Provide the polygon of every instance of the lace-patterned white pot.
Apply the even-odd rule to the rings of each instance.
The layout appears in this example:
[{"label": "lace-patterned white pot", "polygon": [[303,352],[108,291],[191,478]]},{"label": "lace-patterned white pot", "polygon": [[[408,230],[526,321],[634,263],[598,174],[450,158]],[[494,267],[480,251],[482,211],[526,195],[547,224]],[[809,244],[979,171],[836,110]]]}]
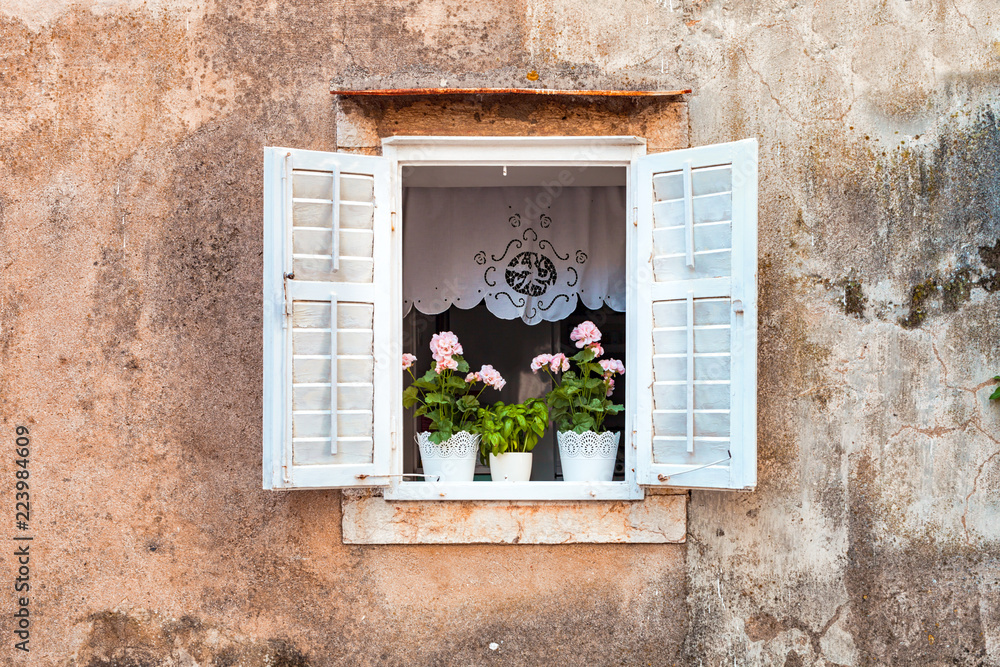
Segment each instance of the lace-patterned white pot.
[{"label": "lace-patterned white pot", "polygon": [[458,482],[468,482],[473,480],[479,449],[480,435],[462,431],[438,445],[430,440],[430,432],[420,432],[417,437],[424,473],[429,481]]},{"label": "lace-patterned white pot", "polygon": [[564,481],[612,481],[620,438],[620,432],[610,432],[597,433],[590,431],[578,434],[572,431],[558,431],[557,437]]}]

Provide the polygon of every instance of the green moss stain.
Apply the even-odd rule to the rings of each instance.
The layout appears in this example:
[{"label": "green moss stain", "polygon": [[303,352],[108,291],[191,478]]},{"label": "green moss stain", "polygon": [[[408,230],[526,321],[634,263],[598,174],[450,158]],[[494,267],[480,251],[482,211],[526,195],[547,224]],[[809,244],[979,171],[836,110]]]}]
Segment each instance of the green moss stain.
[{"label": "green moss stain", "polygon": [[[978,287],[988,292],[1000,291],[1000,117],[990,105],[983,105],[942,121],[932,142],[921,145],[908,140],[887,151],[875,150],[874,140],[861,141],[841,155],[828,155],[816,161],[816,192],[824,193],[824,182],[842,184],[818,197],[814,207],[831,215],[812,215],[816,228],[810,228],[812,251],[826,258],[832,267],[851,266],[850,278],[830,281],[839,306],[845,314],[884,318],[910,330],[923,326],[929,319],[958,312]],[[908,298],[902,303],[866,304],[862,284],[879,284],[888,280],[903,285]],[[802,223],[796,218],[790,228],[799,232]]]},{"label": "green moss stain", "polygon": [[845,314],[863,317],[867,300],[863,293],[862,284],[859,280],[851,279],[847,279],[843,284],[844,294],[842,304]]},{"label": "green moss stain", "polygon": [[901,319],[899,323],[903,328],[912,329],[919,327],[927,317],[929,305],[929,301],[937,295],[937,285],[935,279],[930,279],[913,286],[910,293],[909,307],[909,311],[908,315]]},{"label": "green moss stain", "polygon": [[969,269],[963,269],[953,274],[949,279],[942,282],[939,286],[941,291],[942,303],[942,310],[945,312],[953,312],[957,310],[963,302],[967,301],[971,295],[971,289],[975,284],[971,277],[971,273]]},{"label": "green moss stain", "polygon": [[979,256],[981,261],[989,274],[979,281],[979,285],[989,292],[996,292],[1000,287],[1000,239],[998,239],[993,246],[979,246]]},{"label": "green moss stain", "polygon": [[911,287],[908,314],[899,321],[900,325],[908,329],[918,328],[929,315],[939,310],[944,313],[956,312],[970,297],[973,287],[985,287],[985,282],[996,280],[993,278],[977,279],[975,274],[968,268],[963,268],[945,276],[936,275]]}]

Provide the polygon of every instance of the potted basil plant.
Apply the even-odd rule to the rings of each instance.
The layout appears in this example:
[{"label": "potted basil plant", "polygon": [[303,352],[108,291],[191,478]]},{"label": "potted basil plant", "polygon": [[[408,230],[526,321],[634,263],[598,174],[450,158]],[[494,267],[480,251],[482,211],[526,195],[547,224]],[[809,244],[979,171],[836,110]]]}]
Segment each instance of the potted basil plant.
[{"label": "potted basil plant", "polygon": [[[532,360],[531,369],[535,373],[543,369],[551,378],[553,387],[545,399],[556,428],[564,481],[612,481],[621,432],[607,431],[604,426],[605,417],[622,412],[624,406],[610,401],[616,376],[625,372],[622,361],[614,359],[598,359],[605,353],[600,343],[602,334],[593,322],[587,321],[574,328],[570,337],[581,351],[569,358],[562,353],[539,355]],[[576,370],[570,370],[571,361]]]},{"label": "potted basil plant", "polygon": [[481,432],[481,461],[485,464],[488,460],[493,481],[526,482],[530,480],[533,449],[544,433],[548,422],[548,409],[543,400],[532,398],[522,403],[508,404],[501,402],[479,410],[479,421]]},{"label": "potted basil plant", "polygon": [[417,379],[412,368],[417,358],[411,354],[403,354],[402,367],[411,375],[411,384],[403,391],[403,404],[406,409],[416,407],[414,415],[427,417],[430,421],[430,430],[419,433],[417,438],[425,475],[433,481],[458,482],[469,482],[473,480],[480,439],[478,424],[479,398],[487,386],[500,390],[507,383],[491,365],[484,365],[479,372],[469,372],[469,363],[462,357],[463,349],[454,333],[447,331],[434,334],[430,343],[433,359],[430,370]]}]

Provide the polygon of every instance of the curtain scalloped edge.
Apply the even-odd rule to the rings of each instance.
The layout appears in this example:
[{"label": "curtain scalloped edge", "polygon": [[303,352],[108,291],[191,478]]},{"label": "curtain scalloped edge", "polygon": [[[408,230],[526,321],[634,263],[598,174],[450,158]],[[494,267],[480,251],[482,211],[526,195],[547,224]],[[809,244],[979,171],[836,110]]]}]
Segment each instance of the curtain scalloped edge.
[{"label": "curtain scalloped edge", "polygon": [[[624,303],[619,307],[614,304],[618,299],[612,298],[608,299],[599,297],[597,305],[593,305],[578,295],[572,295],[577,302],[565,315],[551,319],[542,316],[532,321],[525,320],[523,311],[515,312],[513,317],[506,317],[491,310],[489,304],[485,304],[488,311],[499,319],[510,321],[520,319],[530,326],[544,322],[556,322],[564,320],[581,304],[589,310],[596,310],[605,306],[616,312],[626,312]],[[403,317],[408,316],[414,309],[422,314],[430,316],[441,314],[453,307],[462,310],[470,310],[484,304],[486,297],[484,296],[470,306],[461,305],[454,303],[449,304],[445,307],[428,312],[413,302],[404,303]],[[625,298],[620,298],[623,303]]]}]

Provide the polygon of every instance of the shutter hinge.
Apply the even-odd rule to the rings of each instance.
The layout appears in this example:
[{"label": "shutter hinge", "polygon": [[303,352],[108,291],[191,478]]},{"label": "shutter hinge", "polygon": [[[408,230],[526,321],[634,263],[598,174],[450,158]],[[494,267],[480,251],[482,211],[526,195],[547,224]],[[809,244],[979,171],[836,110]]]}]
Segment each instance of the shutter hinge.
[{"label": "shutter hinge", "polygon": [[396,218],[397,214],[396,211],[392,211],[391,214],[391,231],[394,232],[396,231]]},{"label": "shutter hinge", "polygon": [[638,225],[638,208],[634,206],[633,211],[633,224],[636,228]]}]

